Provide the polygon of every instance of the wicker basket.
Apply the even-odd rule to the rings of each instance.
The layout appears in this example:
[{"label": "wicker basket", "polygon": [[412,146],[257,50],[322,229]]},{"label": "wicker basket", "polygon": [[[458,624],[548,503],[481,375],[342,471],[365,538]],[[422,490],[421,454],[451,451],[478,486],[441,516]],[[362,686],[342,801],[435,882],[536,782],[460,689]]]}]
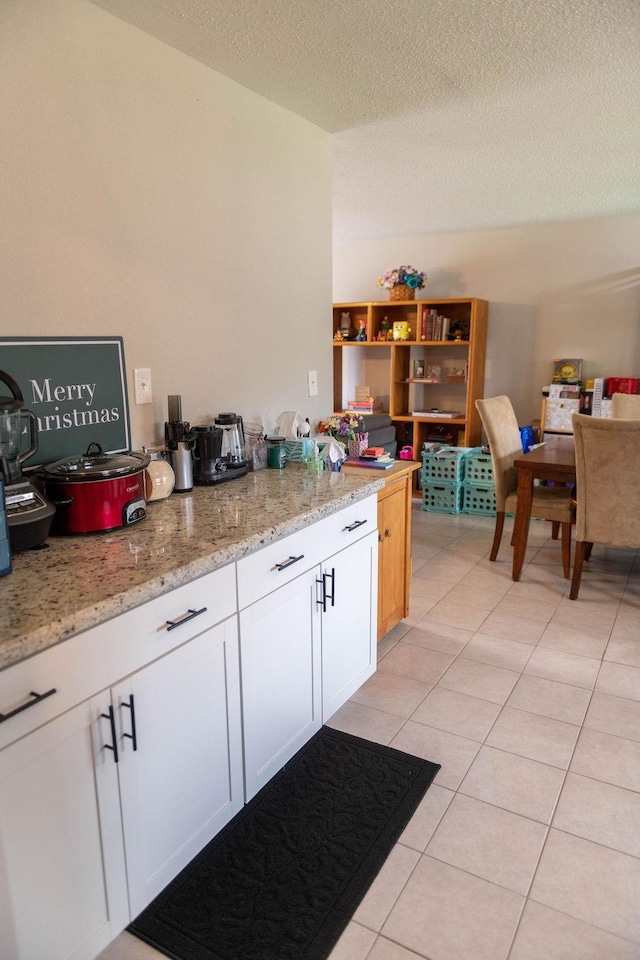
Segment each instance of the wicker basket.
[{"label": "wicker basket", "polygon": [[389,289],[389,301],[408,300],[415,300],[415,288],[410,288],[408,285],[400,284]]}]

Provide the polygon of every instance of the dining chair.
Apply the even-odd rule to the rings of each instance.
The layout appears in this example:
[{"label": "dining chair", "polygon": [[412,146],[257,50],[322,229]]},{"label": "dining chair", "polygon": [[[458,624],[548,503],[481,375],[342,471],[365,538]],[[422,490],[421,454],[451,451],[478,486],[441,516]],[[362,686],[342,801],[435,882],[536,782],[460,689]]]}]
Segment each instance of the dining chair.
[{"label": "dining chair", "polygon": [[[503,532],[505,513],[515,513],[517,505],[517,470],[514,466],[514,460],[523,454],[520,431],[510,398],[504,395],[475,401],[481,418],[491,453],[495,485],[496,505],[496,521],[490,559],[494,562],[497,558]],[[567,486],[554,487],[534,485],[531,517],[547,520],[560,525],[562,533],[562,560],[565,579],[570,577],[571,547],[571,526],[574,515],[571,491]]]},{"label": "dining chair", "polygon": [[569,599],[577,599],[580,587],[584,560],[588,559],[594,543],[618,547],[640,548],[640,488],[637,481],[640,468],[640,419],[606,419],[574,414],[572,418],[576,461],[576,543],[574,567]]},{"label": "dining chair", "polygon": [[611,399],[611,417],[615,419],[640,419],[640,395],[614,393]]}]

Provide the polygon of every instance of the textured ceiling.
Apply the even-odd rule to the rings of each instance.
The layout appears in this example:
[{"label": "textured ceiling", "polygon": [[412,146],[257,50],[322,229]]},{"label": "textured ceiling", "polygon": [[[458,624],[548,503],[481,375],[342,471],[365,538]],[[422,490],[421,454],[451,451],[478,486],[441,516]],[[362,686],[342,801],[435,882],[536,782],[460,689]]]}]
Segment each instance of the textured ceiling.
[{"label": "textured ceiling", "polygon": [[640,210],[640,0],[349,0],[105,0],[91,2],[332,133],[334,137],[334,239],[353,240],[615,214]]}]

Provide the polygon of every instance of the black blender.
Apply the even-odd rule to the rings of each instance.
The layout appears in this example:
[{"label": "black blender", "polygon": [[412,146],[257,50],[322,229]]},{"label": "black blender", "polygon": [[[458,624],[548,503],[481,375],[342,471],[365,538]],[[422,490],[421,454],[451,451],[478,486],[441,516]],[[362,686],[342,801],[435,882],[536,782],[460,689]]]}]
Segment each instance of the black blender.
[{"label": "black blender", "polygon": [[[23,473],[22,464],[38,450],[36,416],[24,407],[24,400],[19,386],[9,374],[0,370],[0,383],[4,383],[11,392],[11,396],[0,396],[0,471],[3,475],[7,522],[11,549],[14,553],[43,545],[48,536],[55,511],[54,505],[44,498]],[[26,423],[28,439],[28,448],[21,451],[23,428]]]}]

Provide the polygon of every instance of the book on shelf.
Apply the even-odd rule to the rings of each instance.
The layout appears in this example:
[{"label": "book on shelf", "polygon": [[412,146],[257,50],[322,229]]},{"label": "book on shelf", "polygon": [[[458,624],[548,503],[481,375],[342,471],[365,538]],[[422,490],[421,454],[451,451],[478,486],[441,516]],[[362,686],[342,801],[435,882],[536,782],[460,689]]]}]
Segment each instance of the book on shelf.
[{"label": "book on shelf", "polygon": [[370,402],[370,403],[363,401],[347,401],[347,410],[351,412],[363,414],[382,412],[382,402],[378,401]]},{"label": "book on shelf", "polygon": [[413,411],[411,416],[417,418],[425,418],[441,420],[442,419],[452,419],[461,417],[461,413],[459,411],[441,410],[431,410],[427,411]]}]

